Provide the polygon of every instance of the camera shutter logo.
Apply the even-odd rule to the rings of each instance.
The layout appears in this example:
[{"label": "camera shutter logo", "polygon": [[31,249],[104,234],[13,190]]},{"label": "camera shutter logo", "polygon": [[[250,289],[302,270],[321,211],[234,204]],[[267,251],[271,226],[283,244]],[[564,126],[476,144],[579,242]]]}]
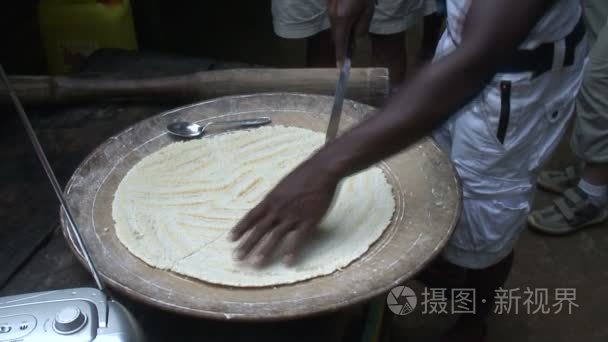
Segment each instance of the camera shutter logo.
[{"label": "camera shutter logo", "polygon": [[389,308],[394,314],[401,315],[406,315],[414,311],[416,307],[417,303],[417,299],[416,295],[413,290],[408,287],[404,286],[397,286],[390,291],[387,296],[387,304]]}]

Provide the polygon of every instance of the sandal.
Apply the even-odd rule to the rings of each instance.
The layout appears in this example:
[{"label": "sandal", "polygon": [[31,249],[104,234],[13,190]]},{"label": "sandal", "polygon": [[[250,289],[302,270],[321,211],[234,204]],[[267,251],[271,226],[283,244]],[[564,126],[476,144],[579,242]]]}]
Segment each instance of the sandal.
[{"label": "sandal", "polygon": [[553,205],[533,212],[528,216],[528,222],[531,227],[543,233],[554,235],[562,235],[572,233],[586,227],[598,224],[608,219],[608,208],[602,208],[595,205],[590,202],[587,194],[577,187],[566,190],[559,198],[555,199]]},{"label": "sandal", "polygon": [[574,166],[570,166],[563,170],[545,171],[541,172],[537,180],[539,186],[545,190],[560,194],[564,193],[568,189],[576,186],[580,178],[578,170]]}]

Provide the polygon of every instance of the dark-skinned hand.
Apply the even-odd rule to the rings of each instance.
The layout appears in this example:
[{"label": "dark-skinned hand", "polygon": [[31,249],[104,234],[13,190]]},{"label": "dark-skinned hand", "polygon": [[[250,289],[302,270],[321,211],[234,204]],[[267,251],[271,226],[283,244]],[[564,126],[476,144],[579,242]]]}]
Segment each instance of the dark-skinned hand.
[{"label": "dark-skinned hand", "polygon": [[367,34],[374,10],[374,0],[327,0],[328,15],[335,44],[337,65],[341,67],[345,54],[350,35],[362,35]]},{"label": "dark-skinned hand", "polygon": [[[333,199],[339,179],[328,172],[323,171],[326,163],[317,160],[313,157],[299,166],[287,176],[253,209],[231,230],[230,239],[234,241],[240,240],[234,256],[240,260],[251,257],[254,264],[260,266],[267,262],[280,246],[283,260],[286,264],[293,264],[299,250],[313,230],[317,227],[325,215]],[[374,9],[374,0],[327,0],[328,12],[336,48],[337,66],[340,67],[345,55],[350,36],[367,33]]]},{"label": "dark-skinned hand", "polygon": [[245,216],[231,232],[230,237],[232,241],[241,240],[235,252],[235,257],[240,260],[250,257],[255,265],[260,266],[268,262],[271,256],[280,248],[282,255],[283,262],[290,265],[294,263],[299,250],[310,234],[319,224],[325,215],[333,199],[339,179],[328,172],[323,171],[322,163],[316,163],[314,157],[302,164],[289,174],[253,209]]},{"label": "dark-skinned hand", "polygon": [[[501,0],[472,1],[464,23],[461,42],[450,54],[423,68],[393,96],[379,113],[368,118],[324,147],[280,182],[232,231],[232,240],[241,240],[236,255],[242,259],[253,253],[258,263],[263,263],[283,242],[288,260],[293,260],[302,244],[323,218],[330,205],[338,183],[342,177],[347,177],[399,152],[433,131],[483,89],[506,59],[518,48],[555,0],[531,0],[523,1]],[[337,40],[343,46],[338,50],[344,52],[347,39],[339,39],[363,18],[365,0],[329,0],[332,23],[338,30],[334,29]]]}]

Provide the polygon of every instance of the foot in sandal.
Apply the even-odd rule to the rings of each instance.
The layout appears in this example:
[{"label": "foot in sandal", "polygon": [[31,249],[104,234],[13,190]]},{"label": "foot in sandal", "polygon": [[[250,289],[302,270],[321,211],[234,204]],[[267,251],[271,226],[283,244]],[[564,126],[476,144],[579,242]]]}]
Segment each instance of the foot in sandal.
[{"label": "foot in sandal", "polygon": [[560,194],[564,193],[568,189],[577,185],[580,178],[580,170],[574,166],[570,166],[562,170],[554,170],[542,171],[538,177],[537,181],[540,188],[544,190]]},{"label": "foot in sandal", "polygon": [[531,227],[544,233],[555,235],[565,235],[579,230],[583,228],[598,224],[608,219],[608,208],[605,202],[589,195],[579,187],[573,187],[565,191],[557,198],[553,200],[553,205],[547,207],[533,212],[528,217],[528,222]]}]

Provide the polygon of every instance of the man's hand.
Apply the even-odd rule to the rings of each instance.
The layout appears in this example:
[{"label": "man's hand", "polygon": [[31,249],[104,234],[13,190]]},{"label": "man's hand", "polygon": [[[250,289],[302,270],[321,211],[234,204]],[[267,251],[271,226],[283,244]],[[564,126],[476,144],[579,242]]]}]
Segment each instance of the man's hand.
[{"label": "man's hand", "polygon": [[[236,257],[245,258],[255,247],[256,261],[261,262],[270,255],[282,240],[286,239],[288,258],[292,259],[304,239],[319,223],[329,207],[339,180],[364,169],[402,150],[429,133],[456,112],[483,88],[499,67],[518,47],[546,11],[557,0],[485,0],[472,2],[465,22],[461,43],[450,54],[423,68],[407,82],[379,113],[370,117],[323,148],[314,156],[290,174],[251,212],[233,230],[232,240],[240,240],[247,231],[247,236],[240,244]],[[328,0],[333,23],[337,37],[347,38],[344,34],[358,23],[368,0]],[[338,52],[344,52],[345,40],[337,38]]]},{"label": "man's hand", "polygon": [[309,235],[318,225],[326,213],[333,199],[339,179],[326,172],[311,159],[298,167],[287,176],[266,196],[264,200],[245,216],[231,232],[230,238],[234,241],[241,239],[236,251],[236,258],[242,260],[251,255],[254,264],[259,266],[265,263],[278,247],[283,244],[282,253],[283,261],[288,264],[292,264],[300,247]]},{"label": "man's hand", "polygon": [[367,34],[373,14],[374,8],[374,0],[327,0],[327,5],[330,22],[335,45],[337,64],[339,68],[342,65],[347,47],[350,34],[357,35]]}]

